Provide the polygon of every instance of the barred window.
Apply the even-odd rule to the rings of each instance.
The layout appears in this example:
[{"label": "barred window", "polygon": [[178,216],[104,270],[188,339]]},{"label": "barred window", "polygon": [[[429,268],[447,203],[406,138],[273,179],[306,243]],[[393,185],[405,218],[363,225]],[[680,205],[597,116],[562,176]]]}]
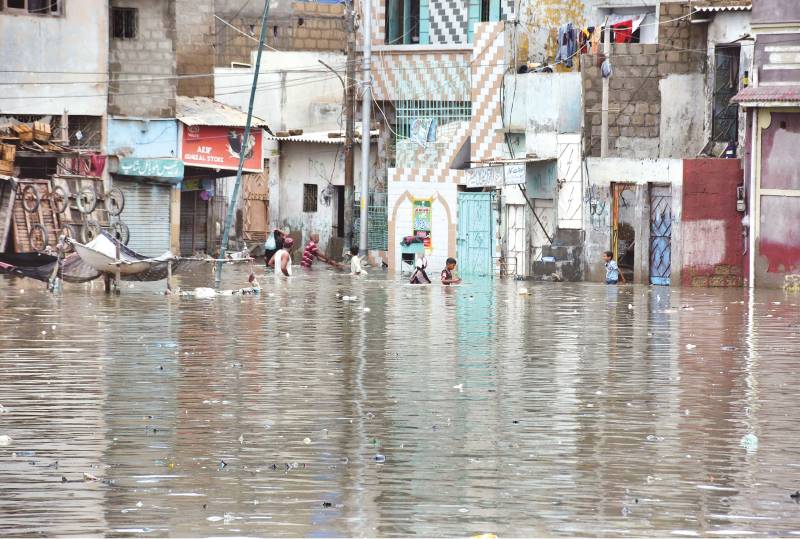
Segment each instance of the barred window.
[{"label": "barred window", "polygon": [[304,212],[316,212],[317,210],[318,187],[317,184],[304,184],[303,209]]},{"label": "barred window", "polygon": [[128,8],[114,7],[112,10],[112,34],[115,39],[132,39],[136,38],[137,30],[137,9],[133,8]]}]

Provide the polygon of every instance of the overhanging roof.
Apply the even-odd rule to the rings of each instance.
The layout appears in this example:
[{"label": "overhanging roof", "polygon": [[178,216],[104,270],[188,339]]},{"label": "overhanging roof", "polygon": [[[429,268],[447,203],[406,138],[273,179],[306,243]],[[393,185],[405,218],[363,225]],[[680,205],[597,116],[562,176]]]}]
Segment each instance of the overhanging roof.
[{"label": "overhanging roof", "polygon": [[[176,101],[176,118],[185,125],[192,126],[213,126],[246,127],[247,114],[237,109],[206,97],[195,97],[177,96]],[[263,127],[269,130],[265,120],[258,117],[252,116],[252,127]]]},{"label": "overhanging roof", "polygon": [[800,85],[795,86],[769,86],[749,87],[745,88],[733,97],[731,101],[746,107],[785,106],[797,106],[800,102]]}]

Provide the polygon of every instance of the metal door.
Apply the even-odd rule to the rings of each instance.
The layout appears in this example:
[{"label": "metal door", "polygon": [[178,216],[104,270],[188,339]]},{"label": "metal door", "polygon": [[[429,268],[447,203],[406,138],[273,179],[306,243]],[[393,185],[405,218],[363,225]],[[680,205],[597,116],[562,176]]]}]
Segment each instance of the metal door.
[{"label": "metal door", "polygon": [[243,238],[247,241],[262,242],[266,240],[268,225],[269,193],[268,172],[266,169],[264,173],[245,175],[243,183]]},{"label": "metal door", "polygon": [[458,214],[458,255],[460,272],[469,275],[490,275],[492,271],[492,246],[493,230],[492,207],[492,193],[479,192],[481,193],[459,193]]},{"label": "metal door", "polygon": [[671,188],[667,186],[651,186],[650,191],[650,283],[656,285],[670,285],[671,265],[671,233],[672,223],[671,200]]},{"label": "metal door", "polygon": [[181,255],[186,256],[191,256],[198,252],[207,253],[208,206],[208,202],[200,197],[201,191],[182,191],[181,197],[180,240],[180,247]]},{"label": "metal door", "polygon": [[142,254],[153,256],[158,256],[170,250],[170,186],[114,179],[113,186],[122,190],[125,197],[125,208],[120,217],[128,225],[130,232],[128,247]]}]

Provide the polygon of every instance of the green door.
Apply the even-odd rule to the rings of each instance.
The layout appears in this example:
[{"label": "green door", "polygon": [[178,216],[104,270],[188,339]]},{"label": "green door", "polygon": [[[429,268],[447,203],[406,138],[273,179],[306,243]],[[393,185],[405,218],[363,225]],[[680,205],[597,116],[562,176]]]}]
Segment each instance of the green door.
[{"label": "green door", "polygon": [[477,193],[459,193],[458,208],[458,226],[457,249],[459,272],[466,275],[479,275],[487,276],[492,274],[492,252],[494,232],[494,227],[492,207],[492,193],[481,192]]}]

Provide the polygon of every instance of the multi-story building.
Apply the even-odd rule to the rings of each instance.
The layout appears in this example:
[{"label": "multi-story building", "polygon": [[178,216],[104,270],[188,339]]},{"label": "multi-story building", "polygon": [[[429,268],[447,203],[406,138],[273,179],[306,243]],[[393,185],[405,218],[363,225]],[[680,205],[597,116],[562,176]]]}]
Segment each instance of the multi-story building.
[{"label": "multi-story building", "polygon": [[800,281],[800,189],[800,172],[796,150],[800,141],[800,68],[800,3],[788,0],[753,0],[752,25],[755,36],[755,65],[751,73],[751,85],[740,92],[733,101],[747,109],[745,160],[745,172],[747,191],[749,272],[756,286],[781,286],[788,280]]}]

